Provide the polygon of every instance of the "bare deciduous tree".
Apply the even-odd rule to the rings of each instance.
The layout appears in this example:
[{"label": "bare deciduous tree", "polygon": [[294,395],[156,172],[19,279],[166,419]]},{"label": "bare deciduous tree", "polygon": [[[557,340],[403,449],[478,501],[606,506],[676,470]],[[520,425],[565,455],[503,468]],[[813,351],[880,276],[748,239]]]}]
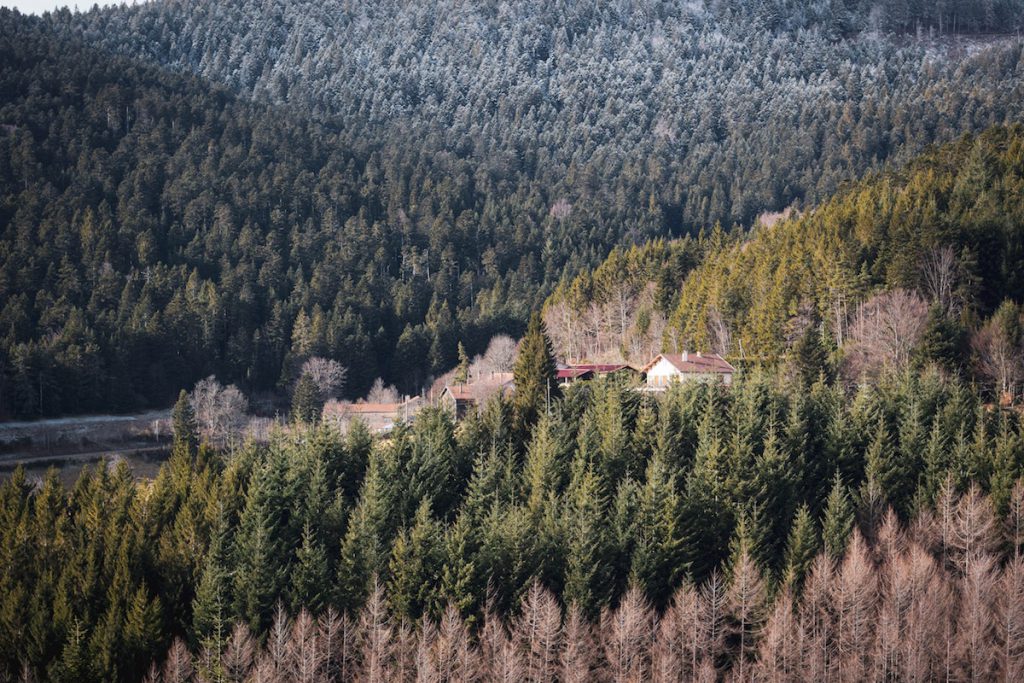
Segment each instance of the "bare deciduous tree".
[{"label": "bare deciduous tree", "polygon": [[574,605],[569,605],[565,620],[563,639],[564,645],[561,655],[559,666],[560,673],[559,678],[566,683],[585,683],[593,679],[593,671],[595,667],[595,649],[594,640],[590,624],[586,622],[580,609]]},{"label": "bare deciduous tree", "polygon": [[632,586],[624,595],[618,608],[614,610],[606,608],[601,614],[601,624],[602,646],[607,667],[607,678],[618,683],[647,680],[650,675],[650,646],[654,631],[654,616],[649,604],[638,587]]},{"label": "bare deciduous tree", "polygon": [[859,531],[855,529],[841,566],[832,587],[832,603],[836,618],[837,671],[839,681],[864,681],[868,673],[869,655],[874,636],[873,629],[875,613],[877,580],[865,542]]},{"label": "bare deciduous tree", "polygon": [[728,593],[729,606],[735,633],[738,638],[738,650],[736,654],[734,667],[739,680],[745,680],[748,660],[754,648],[755,638],[760,626],[765,598],[764,583],[759,570],[745,548],[740,554],[733,568],[733,574]]},{"label": "bare deciduous tree", "polygon": [[964,303],[958,287],[963,277],[962,268],[960,262],[951,246],[945,245],[933,249],[926,254],[921,265],[921,275],[922,293],[932,302],[939,306],[948,314],[956,314],[960,312]]},{"label": "bare deciduous tree", "polygon": [[795,616],[795,609],[792,594],[787,587],[776,601],[765,624],[760,641],[757,663],[752,675],[753,679],[768,681],[797,680],[801,678],[799,674],[799,665],[801,648],[799,626]]},{"label": "bare deciduous tree", "polygon": [[895,289],[875,296],[859,306],[850,330],[846,350],[845,371],[852,380],[865,375],[873,378],[885,370],[900,371],[906,367],[925,327],[928,309],[924,300],[913,291]]},{"label": "bare deciduous tree", "polygon": [[685,680],[695,678],[702,658],[706,650],[707,630],[702,608],[701,598],[694,586],[687,582],[677,590],[669,607],[659,622],[655,646],[652,655],[653,679],[660,681]]},{"label": "bare deciduous tree", "polygon": [[800,667],[802,677],[806,680],[825,680],[834,666],[834,626],[831,608],[831,585],[833,581],[833,565],[827,554],[821,553],[815,558],[804,584],[802,600],[798,612],[798,619],[806,644]]},{"label": "bare deciduous tree", "polygon": [[1024,376],[1024,361],[1022,361],[1022,349],[1009,336],[996,319],[991,319],[971,337],[971,346],[974,353],[978,372],[992,383],[992,387],[998,398],[1012,401],[1017,392],[1017,388]]},{"label": "bare deciduous tree", "polygon": [[490,341],[482,359],[482,363],[487,371],[498,373],[511,372],[514,366],[517,350],[517,341],[506,335],[495,335]]},{"label": "bare deciduous tree", "polygon": [[726,320],[718,308],[714,306],[709,306],[707,313],[707,319],[708,337],[712,346],[712,351],[724,356],[730,352],[732,344],[732,335]]},{"label": "bare deciduous tree", "polygon": [[397,389],[393,386],[385,386],[382,379],[378,377],[374,382],[366,398],[366,403],[397,403],[399,400],[399,395]]},{"label": "bare deciduous tree", "polygon": [[382,585],[375,577],[374,588],[360,613],[359,646],[361,665],[358,680],[368,683],[384,683],[391,679],[391,653],[393,630],[387,608]]},{"label": "bare deciduous tree", "polygon": [[992,680],[996,663],[994,597],[994,589],[997,584],[997,570],[994,557],[986,553],[975,554],[963,575],[959,588],[960,600],[957,612],[957,628],[956,667],[960,680],[983,681]]},{"label": "bare deciduous tree", "polygon": [[551,680],[554,676],[556,670],[561,634],[561,610],[554,596],[537,582],[533,583],[527,594],[520,613],[513,626],[513,639],[522,651],[524,658],[524,680],[537,682]]},{"label": "bare deciduous tree", "polygon": [[325,400],[336,398],[343,387],[348,370],[335,360],[318,357],[312,357],[305,361],[300,372],[300,376],[307,375],[311,378],[321,398]]},{"label": "bare deciduous tree", "polygon": [[989,501],[974,484],[973,484],[957,503],[950,543],[956,565],[963,574],[968,573],[971,563],[981,555],[988,555],[994,548],[997,542],[995,517]]},{"label": "bare deciduous tree", "polygon": [[235,625],[227,642],[224,653],[221,659],[225,681],[229,683],[241,683],[246,680],[252,667],[254,658],[254,642],[248,627],[243,622]]},{"label": "bare deciduous tree", "polygon": [[479,637],[480,658],[479,678],[484,681],[498,681],[511,683],[524,680],[525,670],[521,651],[514,643],[500,617],[488,608],[485,615],[484,624]]},{"label": "bare deciduous tree", "polygon": [[289,666],[289,679],[298,683],[312,683],[321,680],[324,660],[324,654],[315,621],[307,610],[303,609],[298,614],[292,627],[288,650]]},{"label": "bare deciduous tree", "polygon": [[194,672],[191,655],[185,644],[180,638],[176,638],[172,644],[163,667],[162,676],[164,683],[187,683],[191,679]]},{"label": "bare deciduous tree", "polygon": [[1000,648],[999,657],[999,676],[1004,681],[1013,681],[1024,680],[1024,560],[1018,555],[1006,566],[999,586],[997,607]]},{"label": "bare deciduous tree", "polygon": [[237,436],[245,424],[248,401],[238,388],[233,385],[224,387],[211,375],[197,383],[189,397],[190,403],[203,436],[209,441],[218,443],[229,442]]}]

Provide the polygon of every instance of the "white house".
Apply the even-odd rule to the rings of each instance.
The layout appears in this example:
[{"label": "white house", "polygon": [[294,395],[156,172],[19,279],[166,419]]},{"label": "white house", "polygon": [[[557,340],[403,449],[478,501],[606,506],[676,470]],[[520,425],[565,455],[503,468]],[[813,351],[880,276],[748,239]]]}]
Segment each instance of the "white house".
[{"label": "white house", "polygon": [[650,391],[663,391],[674,381],[701,381],[705,382],[720,381],[726,385],[730,385],[735,368],[717,354],[690,353],[685,351],[680,354],[660,354],[649,363],[643,370],[646,376],[646,389]]}]

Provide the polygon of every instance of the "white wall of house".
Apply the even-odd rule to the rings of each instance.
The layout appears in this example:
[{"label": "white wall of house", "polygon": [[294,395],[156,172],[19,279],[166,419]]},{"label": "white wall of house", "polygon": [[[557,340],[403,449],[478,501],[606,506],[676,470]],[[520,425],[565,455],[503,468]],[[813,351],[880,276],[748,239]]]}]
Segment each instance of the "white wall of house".
[{"label": "white wall of house", "polygon": [[659,388],[666,387],[673,381],[682,381],[684,378],[674,365],[664,358],[660,358],[656,364],[647,371],[646,384],[650,387]]},{"label": "white wall of house", "polygon": [[667,387],[674,381],[684,382],[689,381],[716,382],[721,381],[727,385],[731,384],[732,373],[682,373],[670,362],[664,358],[660,358],[656,364],[647,372],[646,384],[650,388],[658,389]]}]

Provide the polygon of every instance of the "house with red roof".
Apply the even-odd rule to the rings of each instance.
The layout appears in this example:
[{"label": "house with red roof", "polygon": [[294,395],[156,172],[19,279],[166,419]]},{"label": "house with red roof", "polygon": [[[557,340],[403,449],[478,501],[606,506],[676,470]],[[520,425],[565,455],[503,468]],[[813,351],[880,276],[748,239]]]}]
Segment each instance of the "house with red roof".
[{"label": "house with red roof", "polygon": [[663,391],[674,382],[698,381],[707,382],[721,382],[726,385],[731,384],[735,368],[717,354],[693,353],[686,351],[679,354],[660,354],[643,368],[646,378],[645,391]]},{"label": "house with red roof", "polygon": [[556,377],[558,385],[564,387],[579,381],[586,381],[594,378],[594,371],[585,368],[575,367],[566,367],[557,369]]},{"label": "house with red roof", "polygon": [[372,431],[378,433],[387,433],[399,422],[411,423],[424,403],[423,399],[415,397],[404,401],[395,403],[375,403],[361,402],[355,403],[333,400],[326,402],[322,411],[322,420],[337,427],[343,432],[347,431],[353,421],[361,421]]},{"label": "house with red roof", "polygon": [[559,385],[566,386],[577,381],[584,381],[607,376],[635,378],[639,379],[640,373],[636,367],[623,363],[616,364],[579,364],[560,366],[557,372],[557,378]]}]

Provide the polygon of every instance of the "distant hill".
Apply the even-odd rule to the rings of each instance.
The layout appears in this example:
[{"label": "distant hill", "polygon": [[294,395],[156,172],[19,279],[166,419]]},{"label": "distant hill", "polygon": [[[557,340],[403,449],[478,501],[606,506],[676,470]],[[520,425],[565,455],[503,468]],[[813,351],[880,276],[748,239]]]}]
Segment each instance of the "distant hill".
[{"label": "distant hill", "polygon": [[831,195],[839,185],[887,162],[901,163],[929,144],[1022,117],[1021,43],[1014,38],[977,40],[963,33],[1013,27],[1015,3],[994,3],[992,18],[968,2],[949,14],[881,15],[859,5],[831,3],[680,3],[645,0],[633,3],[462,3],[162,2],[32,18],[0,9],[0,415],[26,417],[167,405],[178,390],[212,373],[251,392],[284,392],[302,360],[316,354],[348,366],[347,396],[361,396],[378,376],[409,394],[454,365],[459,340],[476,355],[494,334],[521,332],[529,311],[561,282],[600,263],[613,248],[696,233],[716,223],[748,225],[764,211],[806,207]]},{"label": "distant hill", "polygon": [[[975,329],[1005,301],[1024,302],[1024,126],[997,127],[933,149],[903,167],[871,174],[806,212],[730,235],[716,229],[696,239],[615,251],[603,265],[560,287],[547,303],[549,329],[567,347],[566,327],[579,326],[572,338],[589,340],[591,353],[611,355],[636,348],[648,354],[651,348],[711,348],[737,359],[776,361],[791,351],[809,325],[820,331],[823,343],[838,351],[856,330],[858,305],[881,291],[911,291],[933,312],[932,327],[946,323],[965,332]],[[628,311],[622,319],[599,311]]]},{"label": "distant hill", "polygon": [[[531,231],[562,200],[572,207],[559,230],[549,224],[535,243],[559,255],[572,246],[692,232],[715,222],[749,224],[758,213],[829,196],[837,187],[894,155],[906,159],[929,143],[1019,118],[1024,97],[1019,78],[1020,44],[1014,35],[1024,16],[1022,0],[973,0],[955,3],[871,2],[864,0],[787,0],[680,2],[672,0],[475,2],[420,0],[401,2],[173,0],[50,18],[55,29],[117,53],[203,76],[256,99],[303,108],[322,120],[338,120],[347,140],[403,150],[398,155],[439,154],[468,162],[469,183],[458,184],[467,207],[484,226],[512,221]],[[421,215],[411,203],[402,207],[421,230],[436,217]],[[978,32],[1010,36],[1006,43],[972,42]],[[443,221],[454,222],[460,214],[454,205]]]}]

